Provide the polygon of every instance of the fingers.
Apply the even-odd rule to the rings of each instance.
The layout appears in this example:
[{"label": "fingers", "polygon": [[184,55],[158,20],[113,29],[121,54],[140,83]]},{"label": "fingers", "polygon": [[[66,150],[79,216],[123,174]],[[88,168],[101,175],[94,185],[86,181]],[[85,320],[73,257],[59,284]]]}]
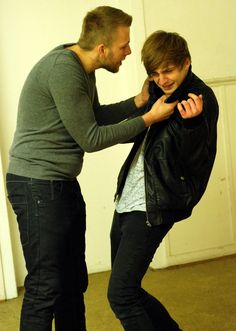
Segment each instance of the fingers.
[{"label": "fingers", "polygon": [[194,100],[197,101],[198,99],[202,99],[202,95],[200,94],[201,95],[197,95],[193,93],[188,93],[188,96]]},{"label": "fingers", "polygon": [[[187,106],[188,105],[184,105],[183,101],[180,103],[178,103],[177,107],[180,114],[183,119],[190,118],[190,114],[188,109],[187,111]],[[187,102],[185,103],[187,104]]]},{"label": "fingers", "polygon": [[153,115],[155,118],[155,122],[159,122],[169,118],[173,113],[174,111],[174,109],[178,101],[171,103],[165,103],[165,101],[167,97],[164,95],[158,99],[153,105],[150,111]]},{"label": "fingers", "polygon": [[165,95],[162,95],[157,101],[156,100],[154,104],[158,106],[159,106],[164,103],[167,98]]},{"label": "fingers", "polygon": [[203,99],[202,95],[200,95],[198,96],[192,93],[190,93],[187,95],[191,98],[187,100],[191,101],[189,100],[193,101],[196,106],[196,107],[199,111],[201,109],[202,111],[203,103]]},{"label": "fingers", "polygon": [[162,101],[163,102],[167,99],[166,95],[162,95],[158,100]]},{"label": "fingers", "polygon": [[174,107],[180,102],[177,100],[173,102],[168,105],[172,105],[170,106],[174,108]]},{"label": "fingers", "polygon": [[186,100],[182,100],[180,103],[178,100],[174,102],[170,103],[165,103],[165,102],[167,98],[164,94],[156,101],[154,105],[158,110],[161,115],[162,119],[165,118],[169,118],[174,111],[175,106],[177,106],[177,108],[180,114],[183,119],[186,119],[198,116],[202,111],[203,109],[203,100],[202,95],[198,95],[191,93],[188,94],[189,98]]},{"label": "fingers", "polygon": [[177,107],[183,119],[184,118],[185,119],[195,117],[199,115],[202,112],[203,108],[203,100],[202,95],[200,95],[198,96],[192,93],[187,94],[190,98],[186,100],[182,100],[182,101],[178,103]]}]

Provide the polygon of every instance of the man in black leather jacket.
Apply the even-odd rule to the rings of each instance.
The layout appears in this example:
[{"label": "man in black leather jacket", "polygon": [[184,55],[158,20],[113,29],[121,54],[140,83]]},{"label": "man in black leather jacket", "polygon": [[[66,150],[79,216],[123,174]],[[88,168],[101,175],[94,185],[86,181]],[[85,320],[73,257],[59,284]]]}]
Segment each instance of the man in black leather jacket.
[{"label": "man in black leather jacket", "polygon": [[179,34],[162,31],[156,31],[145,41],[142,51],[142,59],[150,81],[150,96],[147,110],[159,99],[168,103],[178,100],[174,113],[164,121],[154,124],[143,133],[136,137],[133,147],[119,174],[116,196],[116,207],[111,232],[112,271],[109,284],[108,297],[111,307],[125,330],[130,331],[170,331],[180,330],[178,325],[160,302],[145,291],[141,286],[142,279],[160,243],[175,222],[180,221],[190,216],[193,208],[199,201],[205,191],[213,165],[216,153],[218,109],[218,103],[212,90],[191,71],[191,58],[187,43]]}]

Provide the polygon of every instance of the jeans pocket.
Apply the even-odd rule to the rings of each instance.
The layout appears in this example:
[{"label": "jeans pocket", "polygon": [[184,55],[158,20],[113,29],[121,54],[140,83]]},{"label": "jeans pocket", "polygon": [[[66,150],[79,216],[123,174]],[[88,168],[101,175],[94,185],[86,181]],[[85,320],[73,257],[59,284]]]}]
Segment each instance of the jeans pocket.
[{"label": "jeans pocket", "polygon": [[36,203],[37,204],[44,205],[51,204],[53,200],[54,201],[57,201],[61,199],[62,195],[62,191],[63,183],[59,181],[45,181],[33,180],[30,184],[30,189],[32,194],[32,198]]},{"label": "jeans pocket", "polygon": [[19,229],[21,242],[22,246],[28,244],[29,240],[29,217],[27,199],[26,193],[25,186],[23,183],[11,182],[7,182],[8,199],[11,204],[13,210],[16,215]]}]

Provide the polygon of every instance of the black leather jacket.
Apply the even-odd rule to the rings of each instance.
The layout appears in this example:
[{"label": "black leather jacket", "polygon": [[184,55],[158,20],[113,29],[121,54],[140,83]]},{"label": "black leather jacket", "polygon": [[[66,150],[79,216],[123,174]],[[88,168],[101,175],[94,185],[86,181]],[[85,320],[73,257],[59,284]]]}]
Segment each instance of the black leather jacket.
[{"label": "black leather jacket", "polygon": [[[212,90],[201,80],[197,76],[193,74],[190,67],[187,77],[178,89],[170,96],[166,102],[180,101],[188,98],[188,93],[203,94],[203,111],[199,116],[189,119],[183,120],[176,107],[176,109],[169,119],[151,126],[148,132],[144,155],[144,165],[147,219],[153,225],[170,222],[176,222],[185,219],[191,215],[193,207],[198,203],[206,189],[216,154],[218,108],[218,104],[215,96]],[[121,194],[130,165],[138,148],[142,142],[146,132],[136,137],[134,145],[123,166],[118,177],[118,183],[116,196]],[[151,108],[152,104],[163,94],[162,90],[156,85],[153,81],[150,85],[150,99],[146,110]]]}]

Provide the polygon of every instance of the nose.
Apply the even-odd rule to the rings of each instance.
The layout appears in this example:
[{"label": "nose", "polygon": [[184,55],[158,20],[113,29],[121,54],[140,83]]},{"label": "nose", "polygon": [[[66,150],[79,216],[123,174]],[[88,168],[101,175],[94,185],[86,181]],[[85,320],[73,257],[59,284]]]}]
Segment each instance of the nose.
[{"label": "nose", "polygon": [[167,81],[167,78],[165,74],[164,73],[160,73],[158,77],[156,82],[158,85],[162,85],[166,83],[165,82]]}]

